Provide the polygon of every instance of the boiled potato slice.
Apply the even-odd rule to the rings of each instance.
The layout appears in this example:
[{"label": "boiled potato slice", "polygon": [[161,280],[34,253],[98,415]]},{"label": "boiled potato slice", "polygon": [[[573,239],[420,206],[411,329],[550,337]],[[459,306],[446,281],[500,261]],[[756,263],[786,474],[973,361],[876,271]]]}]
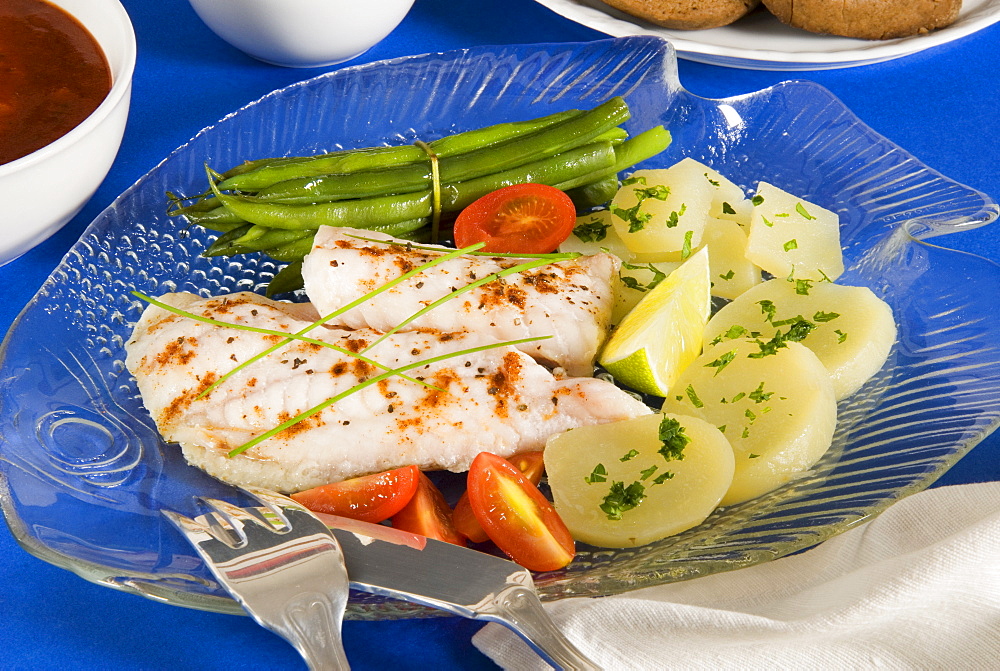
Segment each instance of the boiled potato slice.
[{"label": "boiled potato slice", "polygon": [[839,218],[835,213],[808,202],[765,182],[761,182],[758,187],[751,218],[747,252],[748,259],[775,277],[814,280],[834,280],[841,275],[844,269],[840,239]]},{"label": "boiled potato slice", "polygon": [[734,219],[710,218],[703,237],[703,245],[709,248],[710,267],[712,287],[711,295],[729,299],[733,299],[762,281],[761,269],[747,259],[746,254],[748,238],[743,228]]},{"label": "boiled potato slice", "polygon": [[733,483],[720,505],[732,505],[759,496],[784,484],[815,463],[830,446],[837,419],[837,410],[832,381],[824,366],[810,349],[796,342],[790,342],[763,357],[760,340],[728,340],[710,347],[681,374],[664,403],[662,411],[699,417],[720,428],[732,446],[736,458]]},{"label": "boiled potato slice", "polygon": [[[780,323],[800,316],[816,325],[801,342],[814,352],[830,373],[836,397],[840,400],[854,393],[883,366],[895,341],[897,330],[891,308],[868,288],[842,285],[825,282],[815,283],[791,282],[781,279],[773,279],[754,287],[719,310],[706,325],[705,341],[710,342],[727,334],[740,336],[743,330],[759,332],[762,339],[771,339],[777,331],[788,329]],[[762,309],[762,301],[773,307],[773,312]]]},{"label": "boiled potato slice", "polygon": [[611,202],[609,209],[612,214],[611,220],[621,238],[631,252],[641,254],[681,253],[686,255],[699,246],[712,202],[712,187],[698,163],[683,162],[666,169],[636,171],[626,180]]},{"label": "boiled potato slice", "polygon": [[[712,200],[709,212],[709,216],[713,218],[730,219],[745,227],[749,227],[753,207],[751,202],[739,186],[709,166],[697,163],[712,187]],[[693,161],[693,159],[687,158],[680,162]]]},{"label": "boiled potato slice", "polygon": [[[699,524],[714,510],[730,486],[734,470],[733,450],[726,439],[716,427],[698,418],[667,413],[649,415],[614,423],[576,428],[550,438],[544,450],[545,468],[557,511],[576,540],[603,547],[630,547],[642,545],[683,531]],[[675,434],[665,442],[659,438],[661,425],[669,431],[680,426],[689,442],[681,447],[682,458],[674,458],[671,449],[679,445]],[[636,494],[640,489],[642,497],[634,508],[614,505],[622,493]]]}]

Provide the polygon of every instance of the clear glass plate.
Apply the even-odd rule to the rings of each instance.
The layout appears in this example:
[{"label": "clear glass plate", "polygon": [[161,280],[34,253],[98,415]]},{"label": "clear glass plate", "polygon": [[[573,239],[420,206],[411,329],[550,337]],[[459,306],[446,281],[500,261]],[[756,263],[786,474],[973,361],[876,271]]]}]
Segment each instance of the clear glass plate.
[{"label": "clear glass plate", "polygon": [[[166,192],[197,193],[205,184],[204,164],[225,168],[245,159],[432,139],[445,133],[597,103],[613,95],[625,95],[635,115],[626,125],[633,133],[662,122],[675,136],[669,151],[642,167],[666,166],[686,155],[707,162],[749,190],[762,178],[841,214],[848,271],[843,281],[870,286],[894,306],[901,333],[886,368],[840,408],[841,421],[832,449],[809,473],[767,496],[717,512],[701,527],[644,547],[619,551],[584,547],[566,570],[536,575],[544,599],[608,594],[757,564],[807,547],[876,515],[894,501],[929,485],[1000,423],[1000,350],[992,301],[1000,294],[1000,267],[983,259],[938,248],[920,240],[989,223],[997,217],[998,207],[981,193],[947,180],[862,124],[824,88],[799,81],[722,101],[693,97],[678,84],[673,49],[659,38],[634,37],[586,43],[491,47],[411,57],[339,70],[274,92],[201,132],[129,189],[92,223],[17,320],[0,352],[0,504],[14,535],[27,551],[96,582],[170,603],[225,612],[242,612],[212,578],[196,554],[158,512],[164,507],[194,514],[193,494],[238,499],[235,491],[184,463],[178,449],[161,441],[124,366],[123,346],[143,306],[128,294],[133,288],[149,294],[173,290],[209,295],[240,290],[261,290],[278,268],[265,258],[201,258],[213,235],[166,216]],[[426,610],[354,593],[349,616],[370,619],[428,614]]]}]

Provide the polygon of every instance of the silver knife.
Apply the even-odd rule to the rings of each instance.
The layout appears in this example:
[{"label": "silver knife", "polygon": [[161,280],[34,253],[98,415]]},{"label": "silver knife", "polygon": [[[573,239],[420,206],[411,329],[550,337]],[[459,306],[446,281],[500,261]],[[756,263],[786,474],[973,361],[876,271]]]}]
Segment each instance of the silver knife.
[{"label": "silver knife", "polygon": [[440,609],[467,618],[500,623],[514,631],[542,657],[556,668],[584,671],[599,671],[600,667],[585,657],[556,627],[542,606],[537,594],[530,571],[511,561],[492,555],[384,526],[323,514],[317,514],[331,529],[341,546],[352,588],[362,591]]}]

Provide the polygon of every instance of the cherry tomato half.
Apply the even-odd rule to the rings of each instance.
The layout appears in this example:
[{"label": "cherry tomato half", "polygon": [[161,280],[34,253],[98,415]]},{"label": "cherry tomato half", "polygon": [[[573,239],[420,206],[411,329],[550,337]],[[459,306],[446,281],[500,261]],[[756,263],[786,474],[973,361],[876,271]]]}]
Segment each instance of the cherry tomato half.
[{"label": "cherry tomato half", "polygon": [[375,523],[388,519],[402,509],[413,497],[417,491],[421,473],[415,465],[359,477],[306,490],[290,496],[310,510]]},{"label": "cherry tomato half", "polygon": [[404,508],[394,515],[391,520],[393,528],[462,546],[466,545],[464,536],[457,532],[452,521],[452,511],[441,492],[424,473],[420,473],[416,492]]},{"label": "cherry tomato half", "polygon": [[[474,543],[481,543],[489,540],[489,536],[479,523],[471,507],[469,500],[468,492],[464,492],[453,510],[453,519],[456,530]],[[518,454],[508,459],[532,484],[537,485],[541,480],[544,470],[543,452],[538,451]]]},{"label": "cherry tomato half", "polygon": [[468,477],[468,492],[471,507],[478,521],[494,543],[514,560],[530,570],[541,571],[555,570],[570,564],[575,554],[575,544],[570,533],[552,505],[532,483],[510,462],[494,454],[482,452],[473,460]]},{"label": "cherry tomato half", "polygon": [[485,242],[482,252],[539,254],[553,252],[571,233],[576,221],[575,207],[570,197],[555,187],[533,183],[523,183],[509,186],[487,194],[466,207],[458,216],[454,225],[454,240],[457,247],[461,248],[480,242]]}]

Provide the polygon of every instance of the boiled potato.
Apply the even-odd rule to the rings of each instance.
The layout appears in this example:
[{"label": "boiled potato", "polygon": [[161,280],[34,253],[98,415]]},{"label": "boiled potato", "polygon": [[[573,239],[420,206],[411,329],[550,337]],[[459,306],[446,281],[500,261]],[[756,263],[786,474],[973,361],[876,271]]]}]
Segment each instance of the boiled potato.
[{"label": "boiled potato", "polygon": [[802,344],[792,341],[764,356],[760,341],[744,339],[726,341],[707,347],[704,353],[682,372],[664,403],[662,411],[696,416],[718,427],[730,442],[735,455],[735,471],[732,485],[720,505],[731,505],[751,499],[777,488],[814,464],[830,446],[837,419],[836,400],[830,376],[816,355]]},{"label": "boiled potato", "polygon": [[761,182],[755,196],[748,239],[747,258],[775,277],[814,280],[834,280],[841,275],[844,269],[840,239],[839,218],[835,213],[808,202],[765,182]]},{"label": "boiled potato", "polygon": [[703,237],[703,244],[709,248],[710,267],[712,287],[711,295],[729,299],[733,299],[762,282],[761,269],[747,259],[746,254],[748,239],[747,234],[734,219],[710,218]]},{"label": "boiled potato", "polygon": [[[631,252],[644,255],[673,254],[686,255],[699,246],[711,206],[713,188],[700,165],[695,162],[682,162],[665,169],[636,171],[625,181],[610,203],[611,221],[622,240]],[[665,258],[657,260],[681,260],[681,257]]]},{"label": "boiled potato", "polygon": [[[830,374],[837,399],[845,398],[856,391],[883,366],[896,339],[896,325],[891,308],[868,288],[822,282],[814,284],[773,279],[751,289],[722,308],[708,322],[705,333],[706,343],[727,334],[740,335],[742,330],[760,332],[762,339],[769,339],[780,330],[787,330],[787,325],[773,326],[777,323],[800,316],[816,325],[801,342],[816,354]],[[769,301],[775,312],[770,313],[762,309],[761,301]]]},{"label": "boiled potato", "polygon": [[612,311],[611,324],[616,326],[624,317],[652,288],[680,265],[680,261],[653,261],[639,260],[627,249],[610,222],[610,211],[602,210],[579,217],[574,231],[559,248],[559,252],[573,252],[589,255],[605,252],[611,253],[623,260],[614,283],[615,304]]},{"label": "boiled potato", "polygon": [[749,226],[753,207],[751,202],[740,187],[717,171],[710,167],[696,162],[692,159],[686,158],[679,163],[683,163],[687,161],[696,163],[700,168],[712,187],[712,201],[708,216],[714,218],[731,219],[745,227]]},{"label": "boiled potato", "polygon": [[[699,524],[715,509],[731,484],[734,470],[734,453],[727,440],[715,426],[695,417],[657,413],[614,423],[576,428],[550,438],[544,450],[545,468],[556,509],[576,540],[603,547],[634,547],[676,534]],[[671,436],[665,441],[660,438],[661,426]],[[678,441],[678,426],[689,442]],[[679,446],[681,458],[675,456]]]}]

